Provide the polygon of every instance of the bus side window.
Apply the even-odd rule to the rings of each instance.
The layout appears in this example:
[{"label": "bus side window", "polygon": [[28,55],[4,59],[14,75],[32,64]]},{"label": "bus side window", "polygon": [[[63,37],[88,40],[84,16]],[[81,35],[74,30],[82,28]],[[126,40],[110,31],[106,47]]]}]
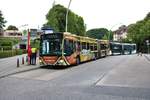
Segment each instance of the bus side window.
[{"label": "bus side window", "polygon": [[75,53],[76,49],[76,41],[73,41],[73,50]]},{"label": "bus side window", "polygon": [[90,46],[90,50],[93,51],[93,44],[91,42]]},{"label": "bus side window", "polygon": [[67,55],[68,55],[72,54],[74,49],[73,42],[72,40],[65,39],[65,44],[64,42],[65,46],[64,44],[64,50]]},{"label": "bus side window", "polygon": [[98,45],[94,44],[94,50],[97,50],[97,46]]},{"label": "bus side window", "polygon": [[90,48],[89,43],[87,43],[87,50],[91,49]]},{"label": "bus side window", "polygon": [[82,50],[85,49],[86,49],[86,42],[82,42]]}]

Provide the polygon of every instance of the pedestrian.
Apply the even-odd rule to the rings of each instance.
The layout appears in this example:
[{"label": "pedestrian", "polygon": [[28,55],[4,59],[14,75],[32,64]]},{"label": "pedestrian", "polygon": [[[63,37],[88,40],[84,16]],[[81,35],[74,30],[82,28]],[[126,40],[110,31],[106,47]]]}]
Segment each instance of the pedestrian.
[{"label": "pedestrian", "polygon": [[140,52],[140,56],[142,56],[142,52]]},{"label": "pedestrian", "polygon": [[36,48],[32,48],[31,50],[32,52],[31,63],[32,65],[36,65],[36,61],[37,49]]},{"label": "pedestrian", "polygon": [[138,56],[142,56],[142,50],[140,49],[138,53]]}]

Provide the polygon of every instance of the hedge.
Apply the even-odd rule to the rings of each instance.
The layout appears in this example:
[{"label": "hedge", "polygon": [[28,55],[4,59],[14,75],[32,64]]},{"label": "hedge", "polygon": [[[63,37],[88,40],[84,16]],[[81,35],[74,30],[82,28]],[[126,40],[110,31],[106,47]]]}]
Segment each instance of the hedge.
[{"label": "hedge", "polygon": [[4,51],[0,51],[0,58],[11,57],[11,56],[20,55],[26,53],[26,50],[16,49],[18,50],[10,50]]},{"label": "hedge", "polygon": [[4,49],[2,50],[12,50],[12,47],[10,46],[1,46],[0,49],[0,50]]}]

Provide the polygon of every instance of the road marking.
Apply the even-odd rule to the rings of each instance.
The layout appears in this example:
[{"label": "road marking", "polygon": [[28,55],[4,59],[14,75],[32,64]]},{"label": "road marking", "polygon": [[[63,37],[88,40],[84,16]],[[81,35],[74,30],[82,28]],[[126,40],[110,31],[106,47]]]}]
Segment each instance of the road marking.
[{"label": "road marking", "polygon": [[148,56],[144,55],[145,58],[149,61],[150,61],[150,58]]},{"label": "road marking", "polygon": [[107,72],[106,72],[102,74],[98,80],[94,83],[95,85],[99,84],[99,82],[103,79]]}]

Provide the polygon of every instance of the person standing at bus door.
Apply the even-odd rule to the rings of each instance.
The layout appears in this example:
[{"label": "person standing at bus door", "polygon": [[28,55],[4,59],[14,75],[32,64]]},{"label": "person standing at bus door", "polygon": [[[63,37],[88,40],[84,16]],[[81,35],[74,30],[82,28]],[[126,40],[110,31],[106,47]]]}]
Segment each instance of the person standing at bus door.
[{"label": "person standing at bus door", "polygon": [[140,52],[140,56],[142,56],[142,52]]},{"label": "person standing at bus door", "polygon": [[36,52],[37,54],[36,48],[32,48],[31,51],[32,51],[31,64],[34,65],[36,64]]}]

